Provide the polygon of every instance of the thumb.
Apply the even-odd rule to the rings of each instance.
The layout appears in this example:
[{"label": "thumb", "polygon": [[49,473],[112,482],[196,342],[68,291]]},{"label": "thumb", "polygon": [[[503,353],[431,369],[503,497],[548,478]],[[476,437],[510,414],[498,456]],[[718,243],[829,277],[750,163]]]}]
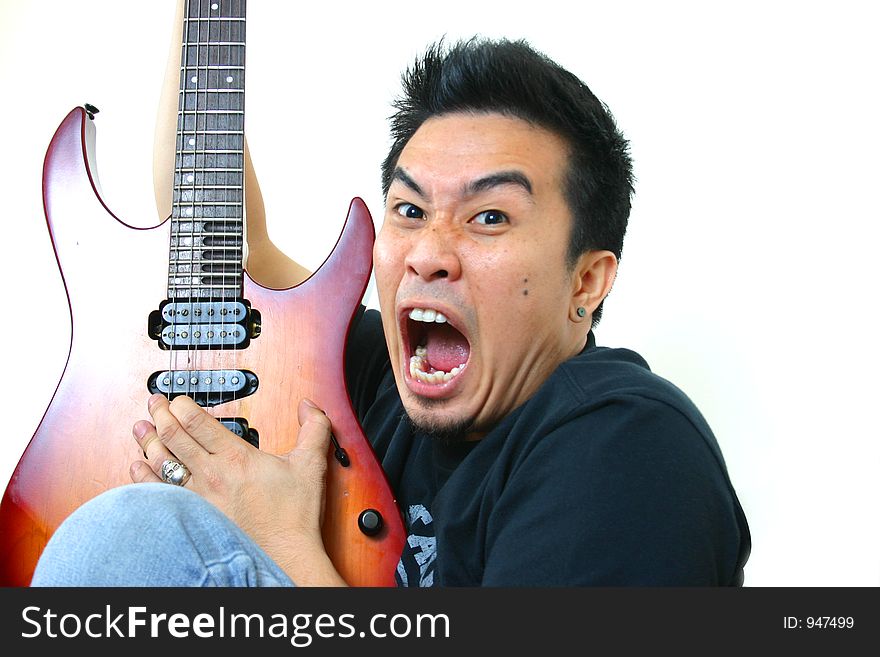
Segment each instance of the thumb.
[{"label": "thumb", "polygon": [[331,426],[330,420],[324,412],[308,399],[303,399],[298,406],[298,418],[300,425],[300,429],[297,440],[296,449],[320,451],[322,455],[326,453],[330,440]]}]

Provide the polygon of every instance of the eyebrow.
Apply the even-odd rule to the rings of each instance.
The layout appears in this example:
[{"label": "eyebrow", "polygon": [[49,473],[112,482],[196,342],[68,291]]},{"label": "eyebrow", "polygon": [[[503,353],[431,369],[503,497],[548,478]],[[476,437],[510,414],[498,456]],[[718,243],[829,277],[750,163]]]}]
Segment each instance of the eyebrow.
[{"label": "eyebrow", "polygon": [[[528,177],[520,171],[511,170],[494,173],[472,181],[464,186],[464,195],[474,195],[503,185],[515,185],[525,190],[529,195],[533,195],[533,187]],[[421,188],[402,167],[395,167],[391,177],[391,181],[398,180],[424,199],[425,195]]]},{"label": "eyebrow", "polygon": [[392,182],[396,180],[399,181],[423,198],[425,198],[425,195],[420,186],[400,167],[395,167],[391,177]]},{"label": "eyebrow", "polygon": [[533,192],[533,188],[531,182],[527,176],[520,171],[512,170],[491,174],[473,181],[466,186],[465,190],[467,194],[472,195],[492,189],[499,186],[510,185],[515,185],[521,187],[531,196]]}]

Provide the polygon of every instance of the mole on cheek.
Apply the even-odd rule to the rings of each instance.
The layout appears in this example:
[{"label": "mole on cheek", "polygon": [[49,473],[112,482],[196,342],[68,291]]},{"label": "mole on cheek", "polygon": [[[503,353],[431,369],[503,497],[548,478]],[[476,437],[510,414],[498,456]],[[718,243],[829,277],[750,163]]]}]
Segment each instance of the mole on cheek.
[{"label": "mole on cheek", "polygon": [[[524,289],[523,290],[523,296],[527,296],[528,294],[529,293],[527,288],[526,288]],[[523,281],[524,285],[528,283],[528,278],[524,278]]]}]

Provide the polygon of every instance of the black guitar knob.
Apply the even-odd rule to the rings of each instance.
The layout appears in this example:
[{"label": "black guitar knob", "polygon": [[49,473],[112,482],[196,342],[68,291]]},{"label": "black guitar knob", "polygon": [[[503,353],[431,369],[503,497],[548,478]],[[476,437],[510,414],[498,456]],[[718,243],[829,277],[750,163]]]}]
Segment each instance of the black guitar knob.
[{"label": "black guitar knob", "polygon": [[378,533],[383,528],[383,522],[381,514],[376,509],[367,509],[362,511],[358,518],[358,527],[366,536],[372,536]]}]

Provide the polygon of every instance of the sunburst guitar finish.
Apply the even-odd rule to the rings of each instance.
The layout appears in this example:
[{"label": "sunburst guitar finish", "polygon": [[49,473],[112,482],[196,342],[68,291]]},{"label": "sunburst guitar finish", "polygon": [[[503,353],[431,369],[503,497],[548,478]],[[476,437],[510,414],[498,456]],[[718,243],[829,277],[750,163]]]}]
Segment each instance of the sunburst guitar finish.
[{"label": "sunburst guitar finish", "polygon": [[[384,474],[352,410],[344,378],[344,355],[348,332],[370,276],[374,227],[365,203],[355,197],[336,246],[321,267],[306,281],[288,289],[268,289],[254,282],[243,269],[235,297],[249,304],[250,320],[239,325],[247,334],[244,348],[162,349],[162,340],[180,340],[181,329],[168,339],[169,326],[161,327],[160,303],[170,300],[164,266],[169,260],[168,244],[183,245],[182,237],[173,238],[174,223],[171,219],[149,229],[133,228],[114,216],[101,199],[91,156],[95,129],[91,113],[75,107],[62,122],[48,148],[43,175],[45,214],[69,301],[72,328],[68,361],[51,402],[12,476],[0,505],[0,585],[28,586],[38,557],[55,529],[77,507],[102,492],[129,482],[129,465],[142,456],[130,432],[134,421],[144,418],[151,385],[165,385],[178,371],[215,374],[230,379],[243,371],[250,374],[243,392],[217,393],[209,412],[220,418],[236,418],[259,435],[259,448],[277,454],[288,452],[296,443],[298,424],[296,410],[300,398],[307,397],[324,409],[332,422],[334,436],[348,457],[346,466],[330,452],[324,539],[333,563],[351,586],[391,586],[405,536],[400,514]],[[178,311],[209,310],[209,305],[187,305],[180,296]],[[383,520],[377,532],[371,522],[377,515]]]}]

